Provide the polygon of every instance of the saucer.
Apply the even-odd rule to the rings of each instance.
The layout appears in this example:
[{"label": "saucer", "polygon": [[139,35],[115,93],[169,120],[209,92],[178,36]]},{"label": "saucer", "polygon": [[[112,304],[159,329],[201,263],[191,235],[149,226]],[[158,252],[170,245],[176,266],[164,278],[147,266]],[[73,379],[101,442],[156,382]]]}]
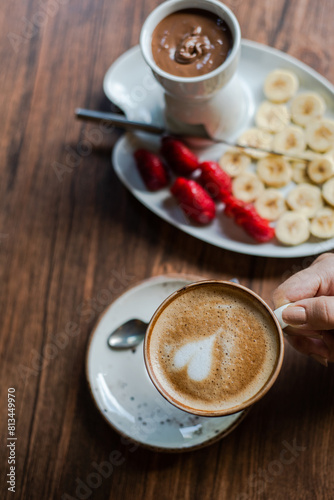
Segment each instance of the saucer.
[{"label": "saucer", "polygon": [[135,318],[148,322],[156,309],[166,297],[186,284],[202,278],[198,277],[167,275],[152,278],[142,282],[123,294],[107,308],[100,318],[91,335],[86,358],[86,374],[92,396],[98,409],[110,426],[121,434],[141,445],[156,451],[175,452],[189,451],[206,446],[224,437],[238,425],[246,414],[248,410],[224,417],[201,417],[189,414],[173,406],[162,397],[152,383],[145,369],[142,344],[132,350],[115,351],[109,348],[107,344],[108,337],[113,330],[128,320]]},{"label": "saucer", "polygon": [[[230,219],[222,214],[222,207],[217,207],[218,217],[207,227],[200,227],[190,224],[172,198],[167,188],[153,193],[146,189],[136,169],[133,157],[134,150],[139,147],[145,147],[158,152],[160,141],[158,137],[146,134],[127,134],[121,137],[114,148],[112,159],[115,171],[121,181],[140,202],[161,218],[183,231],[201,240],[222,248],[245,254],[269,257],[288,258],[319,254],[334,248],[334,238],[322,241],[313,237],[306,242],[295,247],[285,247],[275,239],[266,243],[257,243]],[[244,117],[242,127],[228,138],[233,143],[242,132],[252,126],[255,110],[264,99],[262,88],[265,77],[272,69],[285,68],[296,73],[300,82],[300,92],[308,90],[322,93],[327,105],[326,117],[334,119],[334,86],[311,68],[294,58],[280,51],[255,42],[242,40],[240,61],[237,74],[244,87],[244,91],[248,104],[248,111]],[[126,52],[115,61],[106,73],[103,86],[106,96],[124,111],[128,119],[164,126],[164,100],[162,87],[157,83],[142,56],[139,47],[137,46]],[[199,160],[217,160],[227,147],[217,144],[198,151]],[[290,185],[282,189],[284,194],[294,186]]]}]

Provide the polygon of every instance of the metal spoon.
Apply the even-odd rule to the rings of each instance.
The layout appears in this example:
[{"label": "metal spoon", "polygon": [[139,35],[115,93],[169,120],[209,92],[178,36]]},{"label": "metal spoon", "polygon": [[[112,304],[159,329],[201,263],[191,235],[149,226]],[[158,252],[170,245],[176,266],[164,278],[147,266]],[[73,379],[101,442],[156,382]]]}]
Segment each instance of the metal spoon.
[{"label": "metal spoon", "polygon": [[[104,121],[105,123],[109,123],[119,128],[130,131],[139,130],[152,134],[161,135],[170,133],[174,134],[166,129],[155,125],[129,120],[123,116],[113,113],[108,113],[99,111],[77,108],[75,111],[75,115],[77,119],[97,122]],[[189,145],[190,147],[197,148],[205,147],[214,144],[224,144],[231,147],[235,147],[243,149],[253,150],[276,156],[283,156],[288,159],[310,161],[306,153],[298,155],[288,156],[284,153],[280,153],[275,151],[231,142],[221,138],[217,139],[210,136],[203,125],[197,124],[198,134],[196,136],[180,134],[175,134],[181,139]]]},{"label": "metal spoon", "polygon": [[128,349],[133,348],[140,344],[144,338],[148,325],[148,324],[138,319],[133,319],[126,322],[112,332],[109,336],[107,342],[109,347],[113,349]]},{"label": "metal spoon", "polygon": [[[131,319],[124,323],[113,331],[109,336],[107,340],[107,343],[110,348],[118,350],[125,349],[130,349],[135,347],[141,343],[144,338],[148,325],[149,324],[137,319]],[[239,283],[239,281],[236,277],[229,280],[230,282]]]}]

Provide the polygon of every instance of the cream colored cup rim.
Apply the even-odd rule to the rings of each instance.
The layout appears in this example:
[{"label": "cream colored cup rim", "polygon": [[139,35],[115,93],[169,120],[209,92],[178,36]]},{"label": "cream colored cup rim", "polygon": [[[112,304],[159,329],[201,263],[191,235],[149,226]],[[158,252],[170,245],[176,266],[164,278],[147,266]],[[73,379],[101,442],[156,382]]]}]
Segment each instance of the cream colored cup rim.
[{"label": "cream colored cup rim", "polygon": [[[279,322],[271,308],[268,305],[260,296],[253,291],[242,285],[228,281],[220,280],[202,280],[184,286],[170,295],[162,302],[153,315],[150,321],[144,340],[144,360],[147,372],[154,385],[163,397],[172,404],[180,409],[192,414],[203,416],[223,416],[233,414],[243,410],[249,407],[261,399],[270,389],[276,380],[281,369],[284,355],[284,341],[282,329]],[[279,349],[277,358],[271,375],[261,389],[252,397],[240,404],[228,409],[220,410],[205,410],[193,408],[181,402],[168,393],[155,375],[150,356],[150,342],[156,321],[167,306],[179,296],[191,288],[196,288],[200,286],[206,286],[210,284],[239,289],[251,296],[263,305],[271,317],[276,326],[279,344]]]},{"label": "cream colored cup rim", "polygon": [[[143,56],[149,67],[159,76],[171,81],[179,83],[192,83],[201,82],[213,78],[227,69],[232,63],[238,54],[241,42],[241,36],[240,27],[236,17],[229,8],[218,0],[167,0],[154,9],[147,17],[142,27],[140,35],[140,45]],[[233,39],[233,44],[231,52],[223,63],[219,67],[212,71],[196,77],[180,77],[169,73],[161,69],[155,62],[151,52],[151,40],[152,34],[155,28],[160,21],[169,15],[179,10],[187,9],[188,8],[207,10],[221,16],[227,23],[231,31]],[[161,12],[167,11],[155,24],[152,20]],[[220,10],[220,14],[216,11],[210,10],[209,6],[215,6]]]}]

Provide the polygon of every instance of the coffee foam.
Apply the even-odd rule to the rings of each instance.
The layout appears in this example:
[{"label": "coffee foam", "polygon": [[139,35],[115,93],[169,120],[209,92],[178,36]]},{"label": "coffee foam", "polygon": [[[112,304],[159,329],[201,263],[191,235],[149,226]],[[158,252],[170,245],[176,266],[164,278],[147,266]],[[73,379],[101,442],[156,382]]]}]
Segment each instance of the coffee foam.
[{"label": "coffee foam", "polygon": [[187,366],[187,374],[189,378],[194,381],[201,381],[208,377],[212,363],[212,353],[213,343],[216,337],[216,333],[207,339],[187,343],[176,350],[173,360],[173,364],[176,370],[179,370]]},{"label": "coffee foam", "polygon": [[214,284],[206,284],[199,287],[189,288],[168,305],[161,313],[155,323],[149,346],[152,368],[159,382],[173,399],[193,409],[210,411],[225,410],[241,404],[257,394],[270,377],[277,361],[279,350],[279,340],[276,326],[270,314],[260,302],[239,288]]}]

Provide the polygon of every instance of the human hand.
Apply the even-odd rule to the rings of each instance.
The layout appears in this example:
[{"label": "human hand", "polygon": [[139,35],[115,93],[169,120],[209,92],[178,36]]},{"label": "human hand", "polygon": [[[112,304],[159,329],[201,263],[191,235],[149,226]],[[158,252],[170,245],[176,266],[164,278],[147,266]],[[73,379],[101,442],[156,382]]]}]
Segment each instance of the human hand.
[{"label": "human hand", "polygon": [[282,319],[289,325],[285,330],[289,343],[297,350],[314,358],[321,363],[327,366],[327,361],[334,362],[334,254],[326,253],[317,258],[310,267],[295,274],[279,286],[273,293],[273,298],[275,309],[290,302],[295,303],[283,310]]}]

